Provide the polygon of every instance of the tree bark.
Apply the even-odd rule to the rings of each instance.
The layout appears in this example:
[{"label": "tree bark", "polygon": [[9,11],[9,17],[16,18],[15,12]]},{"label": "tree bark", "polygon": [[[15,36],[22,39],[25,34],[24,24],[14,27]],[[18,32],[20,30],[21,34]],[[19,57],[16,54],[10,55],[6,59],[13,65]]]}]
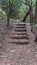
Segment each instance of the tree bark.
[{"label": "tree bark", "polygon": [[30,13],[31,11],[31,9],[27,12],[26,16],[24,16],[23,23],[24,21],[25,23],[26,19]]},{"label": "tree bark", "polygon": [[33,18],[32,7],[32,0],[31,0],[31,4],[29,5],[31,5],[30,10],[31,8],[30,17],[30,24],[33,25]]},{"label": "tree bark", "polygon": [[36,1],[35,12],[35,24],[37,24],[37,0]]},{"label": "tree bark", "polygon": [[9,27],[9,23],[10,15],[11,11],[10,13],[10,0],[9,1],[9,7],[8,8],[9,10],[7,14],[7,27]]},{"label": "tree bark", "polygon": [[8,12],[7,17],[7,27],[9,27],[9,23],[10,15]]}]

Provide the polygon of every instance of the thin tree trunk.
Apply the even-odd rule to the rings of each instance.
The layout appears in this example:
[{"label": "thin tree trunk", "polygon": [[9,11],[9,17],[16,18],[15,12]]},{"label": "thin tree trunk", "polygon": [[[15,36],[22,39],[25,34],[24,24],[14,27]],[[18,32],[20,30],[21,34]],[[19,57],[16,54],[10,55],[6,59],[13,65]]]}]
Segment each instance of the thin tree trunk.
[{"label": "thin tree trunk", "polygon": [[26,16],[24,16],[23,23],[24,21],[25,23],[26,19],[30,13],[31,11],[31,9],[27,12]]},{"label": "thin tree trunk", "polygon": [[9,22],[10,16],[8,12],[7,17],[7,27],[9,27]]},{"label": "thin tree trunk", "polygon": [[30,13],[30,23],[32,26],[32,10]]},{"label": "thin tree trunk", "polygon": [[36,4],[35,11],[35,24],[37,24],[37,0],[36,0]]},{"label": "thin tree trunk", "polygon": [[10,0],[9,1],[9,8],[8,6],[9,10],[7,16],[7,25],[9,28],[9,24],[10,14]]},{"label": "thin tree trunk", "polygon": [[33,18],[32,7],[32,0],[31,1],[31,5],[30,10],[31,8],[30,17],[30,23],[32,26],[33,22]]}]

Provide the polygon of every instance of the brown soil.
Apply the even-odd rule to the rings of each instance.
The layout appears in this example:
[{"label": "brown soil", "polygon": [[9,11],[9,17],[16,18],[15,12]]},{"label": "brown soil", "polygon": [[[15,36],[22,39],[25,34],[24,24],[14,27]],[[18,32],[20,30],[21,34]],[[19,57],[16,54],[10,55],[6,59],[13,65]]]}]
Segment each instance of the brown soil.
[{"label": "brown soil", "polygon": [[11,23],[11,27],[7,28],[5,24],[6,23],[2,23],[1,25],[0,23],[0,65],[37,65],[37,45],[34,41],[36,35],[31,32],[31,27],[28,22],[26,25],[27,33],[28,33],[30,42],[28,43],[30,44],[21,44],[9,43],[5,41],[6,37],[10,35],[8,34],[11,34],[11,30],[13,32],[14,27],[13,23]]}]

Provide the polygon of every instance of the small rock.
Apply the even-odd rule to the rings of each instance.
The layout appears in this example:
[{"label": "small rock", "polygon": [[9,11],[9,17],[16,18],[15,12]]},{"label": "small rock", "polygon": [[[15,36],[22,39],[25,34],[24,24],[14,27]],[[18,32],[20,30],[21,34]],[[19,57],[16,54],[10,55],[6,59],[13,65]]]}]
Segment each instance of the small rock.
[{"label": "small rock", "polygon": [[15,49],[9,51],[13,53],[14,51],[15,53]]}]

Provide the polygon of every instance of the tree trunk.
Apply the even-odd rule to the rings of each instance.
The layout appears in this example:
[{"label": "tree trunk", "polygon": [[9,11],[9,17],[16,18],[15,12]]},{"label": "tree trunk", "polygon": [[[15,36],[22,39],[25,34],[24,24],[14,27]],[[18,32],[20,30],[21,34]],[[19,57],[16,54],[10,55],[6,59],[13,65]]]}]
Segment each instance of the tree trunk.
[{"label": "tree trunk", "polygon": [[7,27],[9,27],[9,22],[10,16],[8,12],[7,17]]},{"label": "tree trunk", "polygon": [[30,10],[31,8],[30,17],[30,23],[32,26],[33,22],[33,18],[32,7],[32,0],[31,0],[31,4],[29,5],[31,5]]},{"label": "tree trunk", "polygon": [[9,1],[9,7],[8,8],[9,10],[7,14],[7,25],[9,28],[9,24],[10,14],[10,0]]},{"label": "tree trunk", "polygon": [[35,24],[37,24],[37,0],[36,0],[36,4],[35,11]]},{"label": "tree trunk", "polygon": [[23,22],[27,20],[26,19],[30,13],[31,12],[31,8],[27,13],[26,16],[24,16]]},{"label": "tree trunk", "polygon": [[30,24],[33,25],[33,14],[31,9],[30,16]]}]

